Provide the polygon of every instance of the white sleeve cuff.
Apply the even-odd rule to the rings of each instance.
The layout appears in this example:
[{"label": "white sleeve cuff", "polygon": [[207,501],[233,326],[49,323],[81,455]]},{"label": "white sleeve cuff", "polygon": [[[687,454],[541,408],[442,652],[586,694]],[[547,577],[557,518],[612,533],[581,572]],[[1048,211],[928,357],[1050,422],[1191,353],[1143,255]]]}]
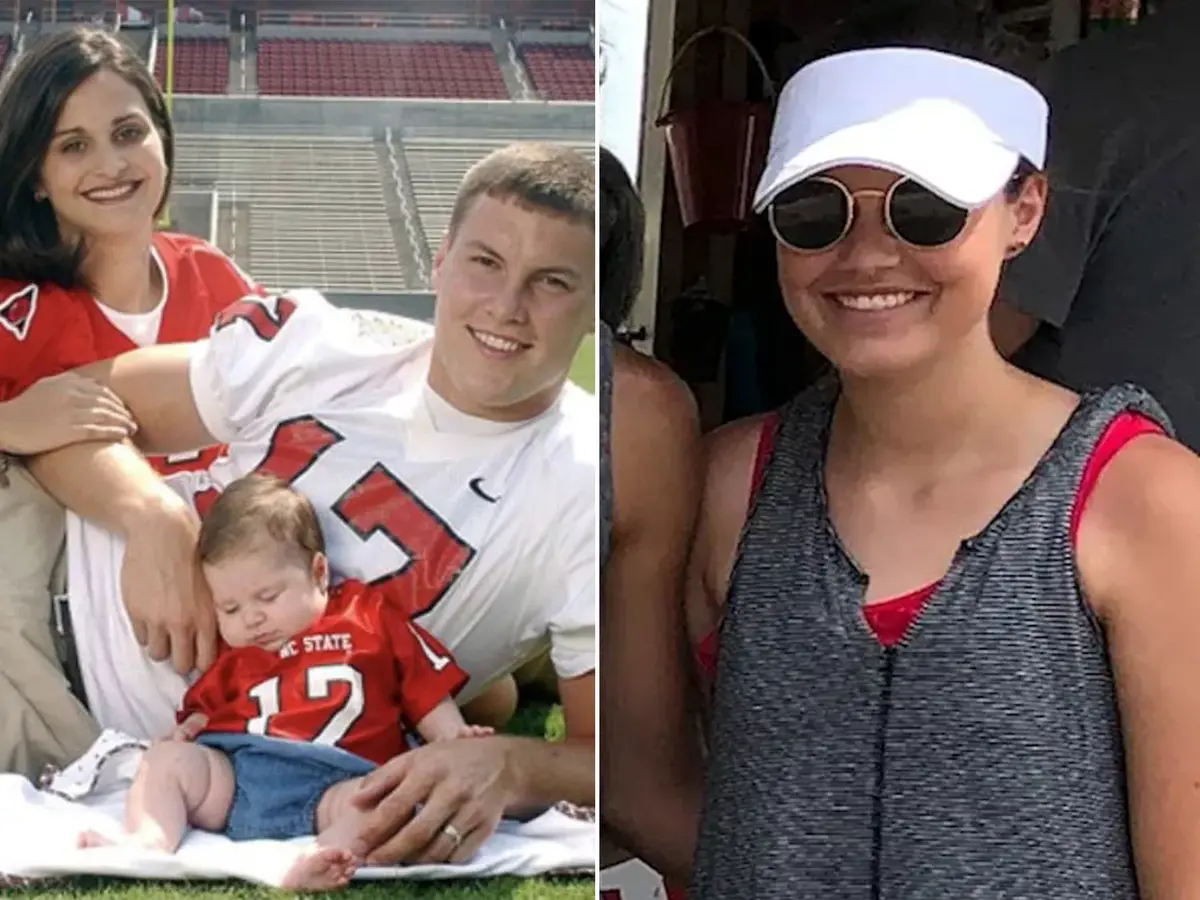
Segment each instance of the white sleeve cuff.
[{"label": "white sleeve cuff", "polygon": [[237,429],[228,416],[219,365],[212,340],[204,340],[197,343],[189,361],[189,379],[195,405],[199,415],[208,433],[220,443],[229,443],[237,437]]},{"label": "white sleeve cuff", "polygon": [[563,632],[557,631],[551,634],[551,658],[556,674],[563,679],[577,678],[595,671],[597,667],[596,648],[596,632],[594,626],[587,626]]}]

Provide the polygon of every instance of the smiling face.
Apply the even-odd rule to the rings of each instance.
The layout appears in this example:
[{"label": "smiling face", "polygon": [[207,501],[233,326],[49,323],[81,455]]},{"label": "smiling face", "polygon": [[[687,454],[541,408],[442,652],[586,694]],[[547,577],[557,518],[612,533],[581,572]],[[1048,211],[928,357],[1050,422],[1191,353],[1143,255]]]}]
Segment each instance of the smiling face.
[{"label": "smiling face", "polygon": [[520,421],[537,416],[551,405],[561,389],[583,337],[594,328],[595,231],[590,225],[509,197],[484,195],[474,199],[442,246],[435,261],[436,310],[434,351],[428,383],[448,402],[470,415],[501,421]]},{"label": "smiling face", "polygon": [[112,70],[101,70],[81,83],[64,104],[41,169],[39,189],[53,209],[64,237],[81,236],[92,240],[149,233],[166,188],[167,170],[163,139],[154,126],[145,100],[137,87]]},{"label": "smiling face", "polygon": [[327,602],[328,565],[324,554],[316,554],[310,567],[301,565],[295,552],[268,540],[262,540],[257,546],[223,557],[217,562],[203,564],[203,570],[213,597],[220,635],[230,647],[257,646],[270,652],[277,652],[293,637],[311,626],[324,612]]},{"label": "smiling face", "polygon": [[930,249],[915,248],[898,240],[884,226],[881,194],[899,178],[895,173],[870,167],[846,166],[822,173],[859,193],[852,229],[841,241],[823,252],[799,252],[778,244],[779,280],[789,313],[812,344],[844,375],[870,377],[894,375],[930,362],[968,341],[979,339],[981,346],[991,347],[986,323],[1003,262],[1011,247],[1028,243],[1037,231],[1045,206],[1045,179],[1039,175],[1030,176],[1013,199],[1001,194],[982,208],[972,212],[962,233],[948,244]]}]

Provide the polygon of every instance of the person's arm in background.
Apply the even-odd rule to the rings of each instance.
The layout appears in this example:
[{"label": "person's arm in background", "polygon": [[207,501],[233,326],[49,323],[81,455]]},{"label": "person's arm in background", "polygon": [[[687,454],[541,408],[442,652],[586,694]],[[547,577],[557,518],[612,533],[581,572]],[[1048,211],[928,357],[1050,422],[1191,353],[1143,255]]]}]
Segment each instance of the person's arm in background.
[{"label": "person's arm in background", "polygon": [[703,786],[700,729],[690,688],[682,594],[683,576],[700,493],[699,427],[695,402],[686,386],[659,364],[618,347],[613,405],[614,520],[612,554],[604,569],[601,614],[601,761],[601,822],[618,842],[668,878],[689,883]]}]

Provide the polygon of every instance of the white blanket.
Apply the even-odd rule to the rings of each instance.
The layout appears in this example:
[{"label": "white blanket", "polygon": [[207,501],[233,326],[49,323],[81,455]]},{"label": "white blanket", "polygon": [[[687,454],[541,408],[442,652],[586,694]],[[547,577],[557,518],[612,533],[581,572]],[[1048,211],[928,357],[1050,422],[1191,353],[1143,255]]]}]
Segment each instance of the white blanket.
[{"label": "white blanket", "polygon": [[[0,874],[31,878],[67,875],[102,875],[146,879],[240,879],[277,888],[296,857],[312,840],[233,842],[225,837],[192,830],[176,854],[152,854],[120,846],[83,850],[76,849],[77,834],[88,829],[119,835],[131,773],[135,771],[140,749],[126,746],[121,736],[106,731],[96,747],[49,785],[50,790],[39,790],[21,776],[0,774]],[[596,825],[565,808],[551,810],[527,823],[505,821],[470,862],[463,865],[363,868],[355,876],[362,880],[476,878],[505,875],[532,876],[555,873],[592,873],[598,847]]]}]

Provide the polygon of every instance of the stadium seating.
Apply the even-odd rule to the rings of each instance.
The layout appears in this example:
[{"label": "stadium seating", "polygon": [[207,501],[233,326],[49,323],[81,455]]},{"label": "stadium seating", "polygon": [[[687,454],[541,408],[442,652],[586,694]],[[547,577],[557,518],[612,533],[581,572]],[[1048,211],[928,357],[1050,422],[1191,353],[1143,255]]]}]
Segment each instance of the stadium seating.
[{"label": "stadium seating", "polygon": [[[223,94],[227,91],[229,71],[229,47],[226,40],[217,38],[182,38],[175,41],[174,89],[177,93],[199,94]],[[155,75],[160,84],[165,84],[166,42],[160,40],[155,65]]]},{"label": "stadium seating", "polygon": [[547,100],[595,102],[595,55],[589,45],[527,44],[522,46],[521,51],[525,66],[537,91]]},{"label": "stadium seating", "polygon": [[[409,136],[404,139],[404,151],[410,175],[410,181],[430,255],[434,255],[448,227],[459,184],[469,168],[489,153],[510,143],[509,139],[464,139],[444,137],[420,138]],[[583,152],[591,159],[595,160],[594,147],[591,143],[564,141],[566,145]]]},{"label": "stadium seating", "polygon": [[508,94],[491,45],[479,43],[369,41],[364,40],[265,38],[258,41],[258,78],[260,94],[295,96],[435,98],[452,99],[508,99]]},{"label": "stadium seating", "polygon": [[178,142],[177,184],[182,188],[217,189],[224,208],[234,208],[232,235],[226,248],[244,263],[253,277],[272,289],[311,287],[326,290],[385,292],[403,291],[406,286],[382,192],[383,177],[375,143],[370,137],[331,137],[259,135],[220,135],[189,133]]}]

